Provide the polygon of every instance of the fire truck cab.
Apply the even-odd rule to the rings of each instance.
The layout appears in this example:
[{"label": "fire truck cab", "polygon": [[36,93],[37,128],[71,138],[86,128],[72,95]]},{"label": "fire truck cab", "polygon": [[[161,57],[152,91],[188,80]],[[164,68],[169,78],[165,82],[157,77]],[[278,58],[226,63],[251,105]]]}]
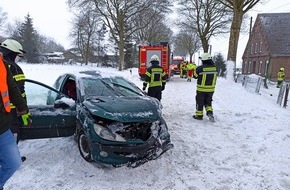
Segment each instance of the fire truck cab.
[{"label": "fire truck cab", "polygon": [[160,61],[160,65],[164,70],[166,73],[168,77],[169,80],[170,76],[170,67],[169,69],[170,63],[170,48],[168,43],[166,42],[161,42],[161,43],[157,45],[153,45],[139,46],[139,67],[138,72],[141,79],[144,80],[146,69],[151,66],[150,62],[150,58],[154,55],[156,55],[158,56]]},{"label": "fire truck cab", "polygon": [[171,74],[174,75],[180,75],[180,62],[181,64],[184,60],[185,59],[181,56],[176,56],[172,57],[172,58],[170,66]]}]

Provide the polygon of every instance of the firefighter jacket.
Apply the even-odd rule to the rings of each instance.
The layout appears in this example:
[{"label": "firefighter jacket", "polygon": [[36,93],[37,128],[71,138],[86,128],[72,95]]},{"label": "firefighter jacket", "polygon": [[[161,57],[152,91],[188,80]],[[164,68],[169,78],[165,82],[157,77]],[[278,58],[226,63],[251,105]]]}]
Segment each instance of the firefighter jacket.
[{"label": "firefighter jacket", "polygon": [[[19,88],[23,98],[26,100],[25,85],[25,76],[23,72],[23,71],[20,66],[13,61],[9,59],[5,59],[4,62],[6,62],[15,81]],[[12,103],[11,106],[12,109],[16,107],[13,104]]]},{"label": "firefighter jacket", "polygon": [[[9,101],[10,101],[15,105],[17,106],[17,110],[21,112],[28,110],[26,102],[22,97],[19,89],[17,85],[13,79],[12,75],[9,69],[7,64],[5,64],[2,58],[2,56],[0,56],[0,74],[1,72],[0,79],[0,87],[1,91],[0,104],[0,135],[10,128],[10,125],[12,120],[12,116],[10,112],[10,105]],[[8,94],[7,92],[8,89]]]},{"label": "firefighter jacket", "polygon": [[283,81],[285,76],[283,71],[279,71],[277,74],[277,78],[278,76],[277,80],[279,81]]},{"label": "firefighter jacket", "polygon": [[193,78],[197,79],[197,91],[202,92],[214,92],[217,78],[217,69],[213,61],[211,60],[206,60],[205,62],[204,60],[202,65],[197,67],[193,76]]},{"label": "firefighter jacket", "polygon": [[143,85],[143,87],[147,88],[147,84],[149,84],[149,88],[151,87],[162,86],[160,87],[165,86],[167,77],[167,75],[162,67],[158,65],[159,62],[155,63],[153,63],[151,67],[149,67],[146,71],[144,80]]},{"label": "firefighter jacket", "polygon": [[195,70],[196,66],[195,64],[191,63],[190,63],[186,66],[186,70]]}]

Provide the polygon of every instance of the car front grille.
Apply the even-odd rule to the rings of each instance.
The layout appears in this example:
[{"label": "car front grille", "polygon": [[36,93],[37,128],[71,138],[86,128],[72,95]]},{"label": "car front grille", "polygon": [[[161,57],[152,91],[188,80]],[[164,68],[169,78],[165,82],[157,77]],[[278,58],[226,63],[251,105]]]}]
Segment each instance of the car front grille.
[{"label": "car front grille", "polygon": [[123,127],[119,129],[121,130],[116,130],[116,133],[120,135],[124,138],[128,140],[129,139],[140,139],[144,141],[148,140],[149,139],[151,135],[151,131],[150,126],[151,128],[151,123],[129,123],[131,124],[127,124]]}]

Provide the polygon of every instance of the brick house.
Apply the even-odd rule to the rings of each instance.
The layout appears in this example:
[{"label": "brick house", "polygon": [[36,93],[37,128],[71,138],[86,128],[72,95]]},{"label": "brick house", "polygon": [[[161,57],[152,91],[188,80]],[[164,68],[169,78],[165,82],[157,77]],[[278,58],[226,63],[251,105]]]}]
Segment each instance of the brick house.
[{"label": "brick house", "polygon": [[242,74],[256,74],[265,77],[276,82],[277,78],[277,73],[280,67],[285,67],[285,78],[289,80],[290,78],[290,13],[264,13],[262,14],[258,14],[252,30],[245,50],[242,57],[243,62],[242,67]]}]

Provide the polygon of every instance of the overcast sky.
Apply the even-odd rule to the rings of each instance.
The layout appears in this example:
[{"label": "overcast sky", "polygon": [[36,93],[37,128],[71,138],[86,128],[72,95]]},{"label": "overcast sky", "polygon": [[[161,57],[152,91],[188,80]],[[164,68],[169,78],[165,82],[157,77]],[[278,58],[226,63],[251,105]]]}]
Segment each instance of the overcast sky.
[{"label": "overcast sky", "polygon": [[24,21],[24,17],[29,13],[33,21],[34,26],[39,32],[42,35],[53,38],[62,45],[66,48],[69,48],[70,44],[68,39],[69,31],[71,28],[70,23],[72,15],[69,11],[68,7],[66,4],[66,0],[1,0],[0,5],[3,11],[8,13],[8,18],[9,22],[14,22],[15,19]]},{"label": "overcast sky", "polygon": [[[4,11],[8,13],[8,20],[11,22],[16,19],[24,20],[24,17],[29,13],[34,23],[35,28],[43,35],[53,38],[65,47],[66,49],[70,47],[70,44],[68,38],[69,32],[71,28],[70,23],[72,15],[69,11],[66,4],[66,0],[1,0],[0,6]],[[253,17],[253,22],[254,22],[258,13],[290,12],[290,2],[283,0],[267,0],[265,4],[256,6],[255,9],[249,12],[249,15]],[[219,52],[223,53],[225,55],[227,54],[228,42],[228,38],[220,38],[217,40],[211,40],[212,49],[212,53]],[[238,50],[237,61],[240,59],[245,48],[246,43],[248,39],[248,33],[242,33],[240,37],[239,48]]]}]

